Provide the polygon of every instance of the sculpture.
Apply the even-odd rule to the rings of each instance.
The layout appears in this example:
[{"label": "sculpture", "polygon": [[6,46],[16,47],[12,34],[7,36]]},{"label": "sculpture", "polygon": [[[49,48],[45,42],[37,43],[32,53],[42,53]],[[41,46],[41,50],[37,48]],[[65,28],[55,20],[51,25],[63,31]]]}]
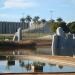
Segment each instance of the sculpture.
[{"label": "sculpture", "polygon": [[22,41],[22,29],[20,28],[18,28],[16,33],[15,34],[13,38],[13,41],[18,41],[18,43],[21,39]]},{"label": "sculpture", "polygon": [[[74,41],[72,34],[65,34],[62,28],[60,27],[58,27],[56,31],[56,34],[53,35],[52,44],[52,55],[62,55],[69,56],[73,56],[73,52],[74,48],[73,50],[74,43],[73,41]],[[66,37],[66,35],[67,35],[67,36]]]}]

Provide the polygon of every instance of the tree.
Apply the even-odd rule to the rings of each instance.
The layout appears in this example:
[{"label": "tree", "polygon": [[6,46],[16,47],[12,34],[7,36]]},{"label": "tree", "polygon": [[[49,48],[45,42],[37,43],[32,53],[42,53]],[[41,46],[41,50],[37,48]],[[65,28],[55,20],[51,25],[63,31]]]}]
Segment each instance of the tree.
[{"label": "tree", "polygon": [[34,23],[38,23],[38,20],[41,18],[39,16],[35,16],[33,19]]},{"label": "tree", "polygon": [[47,22],[46,21],[45,19],[41,19],[41,21],[43,24]]},{"label": "tree", "polygon": [[59,27],[63,27],[62,28],[65,33],[67,33],[69,32],[69,28],[67,27],[66,22],[62,21],[64,22],[60,22],[59,25]]},{"label": "tree", "polygon": [[58,22],[53,22],[51,26],[49,27],[51,27],[51,31],[54,32],[56,32],[56,30],[59,26]]},{"label": "tree", "polygon": [[51,22],[51,30],[54,32],[56,32],[56,30],[58,27],[62,27],[62,28],[65,33],[69,32],[69,30],[66,24],[67,23],[62,20],[64,19],[58,18],[56,23],[55,20],[52,24]]},{"label": "tree", "polygon": [[44,25],[46,24],[46,20],[45,19],[41,19],[41,23],[43,24],[43,34],[44,32]]},{"label": "tree", "polygon": [[[29,34],[30,32],[30,23],[32,19],[33,18],[29,15],[27,15],[25,19],[27,24],[28,24],[29,30]],[[30,35],[31,34],[27,35],[30,36]]]},{"label": "tree", "polygon": [[21,18],[20,20],[21,22],[25,22],[25,18]]},{"label": "tree", "polygon": [[40,20],[39,22],[40,17],[39,16],[35,16],[33,19],[33,20],[35,27],[35,32],[39,23],[40,25]]},{"label": "tree", "polygon": [[56,20],[52,19],[47,22],[51,23],[56,22],[54,21]]},{"label": "tree", "polygon": [[24,17],[20,19],[21,25],[20,27],[23,28],[25,28],[25,18]]},{"label": "tree", "polygon": [[25,19],[28,24],[30,23],[32,18],[31,17],[30,15],[27,15]]},{"label": "tree", "polygon": [[58,21],[56,22],[63,22],[63,20],[64,19],[60,18],[55,19]]},{"label": "tree", "polygon": [[67,26],[68,27],[70,32],[73,33],[75,33],[75,22],[71,22],[73,23],[68,23]]},{"label": "tree", "polygon": [[54,28],[52,26],[55,21],[56,20],[52,19],[47,21],[46,22],[50,29],[50,31],[54,32],[55,31],[51,29]]}]

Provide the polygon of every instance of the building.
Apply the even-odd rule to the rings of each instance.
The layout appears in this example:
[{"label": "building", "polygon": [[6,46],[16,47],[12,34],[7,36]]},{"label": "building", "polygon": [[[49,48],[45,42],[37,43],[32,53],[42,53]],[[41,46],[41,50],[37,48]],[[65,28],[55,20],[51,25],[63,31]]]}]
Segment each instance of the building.
[{"label": "building", "polygon": [[27,29],[29,27],[28,23],[23,22],[25,21],[17,22],[9,22],[5,21],[7,22],[3,21],[0,21],[0,34],[12,34],[16,32],[19,27],[21,27],[23,29]]}]

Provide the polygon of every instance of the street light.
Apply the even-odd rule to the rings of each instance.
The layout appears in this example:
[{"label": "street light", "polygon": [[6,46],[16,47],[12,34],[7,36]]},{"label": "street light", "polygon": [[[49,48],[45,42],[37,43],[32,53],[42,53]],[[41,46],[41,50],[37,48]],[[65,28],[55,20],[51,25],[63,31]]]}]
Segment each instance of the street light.
[{"label": "street light", "polygon": [[[51,17],[51,21],[50,19],[51,23],[50,22],[51,26],[53,22],[53,11],[52,10],[50,11]],[[51,32],[52,32],[52,31],[51,30]]]}]

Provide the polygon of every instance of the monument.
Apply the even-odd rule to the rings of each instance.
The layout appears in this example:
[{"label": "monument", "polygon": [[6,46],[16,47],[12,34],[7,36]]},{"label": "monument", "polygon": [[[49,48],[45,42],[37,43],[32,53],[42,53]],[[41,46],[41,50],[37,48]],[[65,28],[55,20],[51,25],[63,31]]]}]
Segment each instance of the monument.
[{"label": "monument", "polygon": [[53,35],[52,44],[52,55],[59,55],[63,56],[61,55],[66,56],[73,56],[74,48],[74,42],[73,35],[69,33],[67,34],[66,35],[61,27],[58,27],[56,31],[56,34]]},{"label": "monument", "polygon": [[22,41],[22,29],[20,28],[18,28],[16,33],[15,34],[13,38],[13,41],[18,41],[18,43],[21,39]]}]

